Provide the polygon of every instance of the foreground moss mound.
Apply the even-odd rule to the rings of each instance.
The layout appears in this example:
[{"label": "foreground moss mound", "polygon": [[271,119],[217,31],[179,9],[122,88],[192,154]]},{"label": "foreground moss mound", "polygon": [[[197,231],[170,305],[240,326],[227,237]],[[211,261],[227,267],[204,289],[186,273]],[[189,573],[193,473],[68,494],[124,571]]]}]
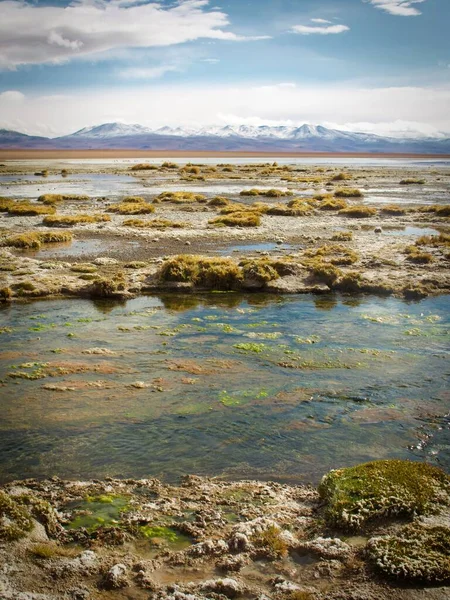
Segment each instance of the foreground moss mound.
[{"label": "foreground moss mound", "polygon": [[438,468],[424,463],[396,460],[382,460],[362,464],[354,467],[331,471],[323,478],[319,488],[320,495],[327,503],[325,517],[329,525],[347,529],[356,529],[373,520],[392,516],[407,517],[434,512],[438,504],[448,504],[450,491],[450,477]]},{"label": "foreground moss mound", "polygon": [[30,514],[23,505],[21,505],[12,498],[3,492],[0,492],[0,540],[14,540],[23,537],[32,527],[32,520]]},{"label": "foreground moss mound", "polygon": [[401,529],[396,535],[377,537],[370,540],[367,549],[368,557],[383,574],[393,577],[426,583],[450,583],[450,529],[443,527],[428,527],[417,525],[411,525]]}]

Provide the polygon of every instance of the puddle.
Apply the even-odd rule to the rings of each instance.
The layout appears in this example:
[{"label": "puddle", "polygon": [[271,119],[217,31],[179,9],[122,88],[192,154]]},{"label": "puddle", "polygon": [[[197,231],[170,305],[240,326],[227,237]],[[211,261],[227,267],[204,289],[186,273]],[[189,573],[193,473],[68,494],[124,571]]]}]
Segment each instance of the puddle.
[{"label": "puddle", "polygon": [[429,236],[434,235],[439,235],[440,231],[434,228],[422,227],[407,226],[403,228],[383,229],[383,234],[390,236],[415,236],[419,237],[425,235]]},{"label": "puddle", "polygon": [[121,252],[131,249],[136,248],[141,244],[137,241],[124,241],[121,239],[117,242],[112,240],[92,239],[80,239],[67,243],[56,243],[42,246],[39,250],[35,251],[29,250],[16,250],[15,253],[21,256],[25,256],[42,259],[52,258],[77,257],[93,255],[100,256],[111,256],[115,249]]},{"label": "puddle", "polygon": [[[352,298],[352,303],[338,296],[278,296],[219,293],[207,295],[162,295],[158,297],[141,297],[120,303],[74,299],[19,303],[1,307],[0,398],[0,481],[57,475],[63,478],[154,477],[173,482],[186,473],[242,478],[273,479],[290,482],[317,481],[329,469],[381,458],[422,459],[449,469],[450,422],[436,417],[449,413],[446,374],[450,321],[450,296],[442,296],[412,303],[393,298]],[[108,514],[111,505],[97,507]],[[107,350],[100,354],[89,351],[96,348]]]},{"label": "puddle", "polygon": [[279,244],[267,242],[267,243],[248,244],[234,245],[228,247],[223,250],[220,250],[220,254],[227,255],[233,253],[249,253],[270,252],[285,251],[292,250],[293,246],[289,244]]}]

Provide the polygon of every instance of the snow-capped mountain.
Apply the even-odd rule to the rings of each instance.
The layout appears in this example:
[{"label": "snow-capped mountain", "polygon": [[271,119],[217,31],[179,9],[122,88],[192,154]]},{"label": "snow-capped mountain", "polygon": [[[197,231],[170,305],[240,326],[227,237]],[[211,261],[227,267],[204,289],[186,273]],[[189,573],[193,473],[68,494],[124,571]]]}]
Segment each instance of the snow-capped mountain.
[{"label": "snow-capped mountain", "polygon": [[333,152],[450,154],[450,139],[423,138],[419,139],[383,137],[368,133],[348,132],[307,124],[299,126],[263,126],[233,125],[204,127],[198,129],[166,126],[154,129],[137,124],[107,123],[101,125],[84,128],[72,134],[52,139],[40,137],[30,136],[7,130],[0,130],[0,148],[116,149],[195,151],[251,151],[274,152]]},{"label": "snow-capped mountain", "polygon": [[86,137],[103,139],[123,136],[136,135],[144,135],[153,133],[153,130],[137,124],[131,125],[116,123],[107,123],[98,126],[88,127],[82,129],[70,135],[70,137]]}]

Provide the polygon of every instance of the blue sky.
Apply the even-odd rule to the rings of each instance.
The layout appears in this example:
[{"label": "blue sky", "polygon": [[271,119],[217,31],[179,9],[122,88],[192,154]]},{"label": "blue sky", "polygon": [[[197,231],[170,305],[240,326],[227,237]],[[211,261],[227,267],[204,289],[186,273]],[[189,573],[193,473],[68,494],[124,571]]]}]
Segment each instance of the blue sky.
[{"label": "blue sky", "polygon": [[450,0],[222,0],[191,0],[151,2],[144,0],[0,0],[0,126],[36,134],[55,135],[67,133],[82,127],[108,121],[137,122],[151,126],[172,125],[195,126],[234,123],[321,123],[346,129],[397,135],[438,135],[450,132],[450,47],[448,31]]}]

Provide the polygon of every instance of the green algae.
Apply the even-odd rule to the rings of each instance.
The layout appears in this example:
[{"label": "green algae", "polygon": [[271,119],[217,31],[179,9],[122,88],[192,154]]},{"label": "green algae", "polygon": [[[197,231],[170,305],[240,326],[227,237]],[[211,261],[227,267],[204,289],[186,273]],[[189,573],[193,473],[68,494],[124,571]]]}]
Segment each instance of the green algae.
[{"label": "green algae", "polygon": [[139,534],[147,540],[152,547],[168,546],[172,550],[181,550],[189,547],[192,543],[192,539],[188,536],[182,533],[173,527],[147,524],[138,527]]},{"label": "green algae", "polygon": [[239,343],[232,346],[235,348],[245,353],[256,353],[258,354],[264,352],[267,348],[266,344],[260,343],[261,344],[255,343]]},{"label": "green algae", "polygon": [[78,502],[70,507],[78,513],[66,526],[67,529],[74,529],[85,528],[90,532],[94,532],[100,527],[119,525],[121,514],[127,510],[129,503],[129,498],[125,496],[113,495],[99,495],[97,496],[88,496],[82,501]]},{"label": "green algae", "polygon": [[388,517],[410,517],[434,512],[440,504],[450,504],[450,477],[438,468],[425,463],[397,460],[381,460],[362,464],[357,466],[332,471],[323,478],[319,487],[319,494],[326,503],[325,518],[329,525],[347,529],[357,529],[372,521]]}]

